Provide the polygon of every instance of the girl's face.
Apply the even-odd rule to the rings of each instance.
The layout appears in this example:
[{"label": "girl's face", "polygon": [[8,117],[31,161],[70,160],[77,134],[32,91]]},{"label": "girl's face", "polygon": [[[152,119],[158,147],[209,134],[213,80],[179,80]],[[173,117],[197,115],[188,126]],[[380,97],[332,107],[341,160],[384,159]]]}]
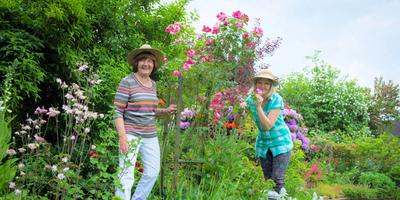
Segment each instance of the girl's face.
[{"label": "girl's face", "polygon": [[144,58],[138,61],[137,71],[138,70],[137,72],[142,75],[146,75],[150,76],[150,75],[154,68],[154,63],[152,59],[148,58]]},{"label": "girl's face", "polygon": [[271,88],[271,83],[268,79],[260,78],[256,80],[255,88],[256,92],[255,90],[256,93],[261,95],[262,96],[263,96],[267,94]]}]

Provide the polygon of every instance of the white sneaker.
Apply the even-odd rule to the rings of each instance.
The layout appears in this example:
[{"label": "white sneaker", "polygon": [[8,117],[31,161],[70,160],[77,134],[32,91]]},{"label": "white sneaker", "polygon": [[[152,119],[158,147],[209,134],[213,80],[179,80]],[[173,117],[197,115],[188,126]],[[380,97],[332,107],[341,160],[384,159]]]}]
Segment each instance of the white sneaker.
[{"label": "white sneaker", "polygon": [[275,191],[269,191],[268,194],[268,199],[272,199],[275,200],[279,198],[281,196]]}]

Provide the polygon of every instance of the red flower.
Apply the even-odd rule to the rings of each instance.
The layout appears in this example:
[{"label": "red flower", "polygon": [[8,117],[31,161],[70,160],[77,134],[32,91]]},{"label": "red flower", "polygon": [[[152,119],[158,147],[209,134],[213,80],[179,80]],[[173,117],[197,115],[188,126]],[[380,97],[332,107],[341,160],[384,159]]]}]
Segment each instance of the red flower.
[{"label": "red flower", "polygon": [[136,162],[135,165],[136,169],[137,168],[141,167],[142,163],[140,162]]},{"label": "red flower", "polygon": [[226,124],[225,122],[225,127],[228,129],[232,129],[236,128],[236,126],[235,122],[227,122]]},{"label": "red flower", "polygon": [[143,174],[144,170],[143,168],[139,168],[138,170],[141,174],[142,172]]},{"label": "red flower", "polygon": [[96,151],[92,150],[87,154],[90,158],[99,158],[99,156]]}]

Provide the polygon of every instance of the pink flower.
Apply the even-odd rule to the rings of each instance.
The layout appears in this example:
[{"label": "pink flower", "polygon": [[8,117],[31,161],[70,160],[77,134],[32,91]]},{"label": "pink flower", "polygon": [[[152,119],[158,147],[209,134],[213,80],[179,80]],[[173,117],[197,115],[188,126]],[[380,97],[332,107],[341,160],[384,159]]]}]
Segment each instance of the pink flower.
[{"label": "pink flower", "polygon": [[239,21],[238,20],[235,24],[236,27],[239,28],[243,27],[243,23]]},{"label": "pink flower", "polygon": [[39,136],[36,134],[35,133],[34,137],[36,141],[41,142],[47,142],[44,138]]},{"label": "pink flower", "polygon": [[251,49],[255,48],[254,43],[252,42],[250,42],[246,44],[247,49],[248,48],[253,48]]},{"label": "pink flower", "polygon": [[249,38],[250,34],[249,36],[249,33],[244,33],[242,36],[243,39],[245,39]]},{"label": "pink flower", "polygon": [[220,31],[220,23],[219,25],[218,23],[214,25],[212,32],[212,34],[218,34]]},{"label": "pink flower", "polygon": [[207,39],[206,44],[207,46],[212,44],[214,40],[212,39]]},{"label": "pink flower", "polygon": [[193,59],[189,57],[187,58],[186,59],[186,63],[190,65],[194,64],[196,63],[192,60]]},{"label": "pink flower", "polygon": [[227,17],[224,21],[223,25],[227,26],[229,22],[229,19]]},{"label": "pink flower", "polygon": [[202,31],[208,33],[206,32],[211,32],[212,29],[210,27],[203,25],[203,27]]},{"label": "pink flower", "polygon": [[242,11],[237,10],[239,11],[235,11],[232,16],[237,19],[241,19],[243,15],[241,12]]},{"label": "pink flower", "polygon": [[184,64],[183,64],[182,68],[187,71],[188,70],[190,69],[191,65],[186,63]]},{"label": "pink flower", "polygon": [[173,73],[173,75],[178,77],[183,75],[182,74],[180,71],[174,70]]},{"label": "pink flower", "polygon": [[256,94],[263,94],[263,90],[258,88],[255,90]]},{"label": "pink flower", "polygon": [[50,109],[49,107],[49,112],[47,112],[47,114],[49,117],[53,117],[57,116],[60,112],[55,109],[51,107]]},{"label": "pink flower", "polygon": [[168,58],[167,57],[163,57],[163,61],[166,62],[168,61]]},{"label": "pink flower", "polygon": [[195,50],[191,49],[186,52],[189,57],[193,57],[196,53]]},{"label": "pink flower", "polygon": [[221,12],[217,15],[217,18],[222,21],[224,21],[227,17],[225,13]]},{"label": "pink flower", "polygon": [[165,32],[167,32],[173,35],[174,35],[178,32],[180,31],[180,26],[176,21],[176,23],[168,25],[165,30]]},{"label": "pink flower", "polygon": [[254,34],[258,36],[262,36],[263,34],[263,29],[260,27],[256,27],[253,32]]}]

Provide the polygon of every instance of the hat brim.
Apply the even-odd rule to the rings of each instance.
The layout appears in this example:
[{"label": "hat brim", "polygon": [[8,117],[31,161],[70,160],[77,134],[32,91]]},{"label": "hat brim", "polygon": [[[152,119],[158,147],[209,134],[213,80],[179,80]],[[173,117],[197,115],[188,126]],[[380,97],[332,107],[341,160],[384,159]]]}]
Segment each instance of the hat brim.
[{"label": "hat brim", "polygon": [[256,76],[252,78],[254,82],[258,79],[267,79],[271,81],[276,85],[279,84],[279,79],[278,77],[265,75],[259,75],[261,76]]},{"label": "hat brim", "polygon": [[158,49],[154,48],[136,48],[138,49],[133,49],[133,50],[129,52],[127,59],[129,64],[132,66],[134,65],[134,61],[136,56],[142,53],[149,53],[154,55],[156,59],[155,70],[156,70],[163,64],[163,60],[164,56],[163,52]]}]

